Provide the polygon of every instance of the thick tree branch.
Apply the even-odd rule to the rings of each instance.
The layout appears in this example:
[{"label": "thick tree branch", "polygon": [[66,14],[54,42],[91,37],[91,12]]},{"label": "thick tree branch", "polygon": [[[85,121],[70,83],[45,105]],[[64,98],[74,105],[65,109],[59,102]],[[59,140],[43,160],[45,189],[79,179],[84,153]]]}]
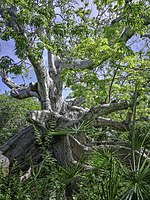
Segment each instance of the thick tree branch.
[{"label": "thick tree branch", "polygon": [[[132,106],[131,103],[126,102],[122,102],[118,103],[110,103],[96,106],[88,110],[89,109],[84,109],[79,107],[73,106],[73,107],[70,111],[77,117],[69,120],[65,121],[66,123],[64,126],[67,127],[71,127],[77,124],[88,121],[93,121],[93,122],[99,118],[99,116],[107,115],[113,112],[120,111],[118,110],[123,110],[127,109]],[[125,123],[120,124],[120,127],[117,123],[113,126],[111,121],[106,120],[105,121],[103,117],[103,120],[99,121],[99,126],[101,122],[102,123],[104,124],[102,125],[106,125],[114,127],[114,128],[118,126],[120,128],[118,129],[123,129],[124,126],[124,129],[129,128],[128,126],[130,122],[130,120],[126,119]],[[60,127],[63,127],[63,124],[64,123],[62,123]],[[76,112],[74,111],[77,111],[77,114],[73,112]],[[124,124],[127,123],[126,125]]]},{"label": "thick tree branch", "polygon": [[1,150],[0,152],[0,170],[2,170],[3,175],[6,176],[9,174],[9,170],[10,162],[8,158],[7,156],[6,158],[5,154],[4,156]]},{"label": "thick tree branch", "polygon": [[100,117],[94,121],[93,124],[96,128],[98,128],[102,126],[110,127],[111,128],[118,131],[128,131],[129,129],[129,124],[125,121],[120,122],[114,121],[113,120]]},{"label": "thick tree branch", "polygon": [[19,84],[18,86],[13,80],[12,82],[12,79],[8,77],[7,73],[3,70],[0,70],[0,75],[2,79],[2,82],[10,88],[10,89],[15,88],[19,88]]},{"label": "thick tree branch", "polygon": [[59,129],[63,129],[63,128],[67,127],[72,124],[73,121],[74,123],[74,120],[72,120],[68,117],[61,115],[52,111],[44,110],[41,111],[37,110],[33,110],[35,111],[30,111],[28,112],[26,118],[27,116],[27,121],[28,121],[34,124],[38,127],[40,127],[43,131],[54,130],[57,128]]},{"label": "thick tree branch", "polygon": [[[73,127],[73,126],[83,122],[91,121],[94,123],[98,122],[97,123],[97,125],[103,125],[111,127],[115,129],[116,127],[116,130],[118,126],[119,130],[121,130],[129,129],[129,127],[128,126],[130,122],[127,118],[125,122],[122,122],[122,124],[118,124],[117,121],[113,126],[113,121],[109,121],[108,119],[101,118],[98,117],[100,116],[107,115],[111,113],[116,111],[123,110],[127,109],[132,106],[130,103],[126,102],[121,102],[119,103],[113,103],[105,104],[97,106],[94,107],[89,110],[87,109],[80,109],[80,107],[74,107],[77,108],[77,114],[73,112],[75,111],[75,110],[71,110],[76,118],[71,119],[67,118],[65,118],[69,120],[66,120],[64,125],[63,120],[59,127]],[[98,120],[97,120],[98,118],[100,119]],[[128,124],[125,124],[126,123]]]},{"label": "thick tree branch", "polygon": [[85,144],[80,143],[78,139],[77,139],[71,135],[69,135],[69,139],[72,151],[73,156],[75,160],[80,161],[80,162],[85,159],[86,155],[87,157],[86,152],[90,153],[88,152],[92,149],[91,148],[84,145]]},{"label": "thick tree branch", "polygon": [[50,97],[53,98],[55,98],[55,89],[53,84],[53,80],[50,78],[48,70],[46,67],[43,59],[37,60],[36,59],[34,56],[34,54],[30,52],[32,49],[32,47],[30,47],[28,57],[33,67],[37,78],[38,84],[38,89],[42,104],[42,107],[43,109],[52,110],[52,103],[54,103],[50,101]]},{"label": "thick tree branch", "polygon": [[131,105],[131,104],[126,101],[125,102],[115,103],[110,103],[96,106],[92,108],[86,113],[85,113],[82,118],[83,120],[87,119],[85,120],[89,120],[93,119],[93,120],[99,117],[100,116],[107,115],[111,113],[116,111],[128,109]]},{"label": "thick tree branch", "polygon": [[64,87],[63,82],[60,76],[61,70],[61,61],[59,57],[55,55],[50,52],[48,52],[48,60],[49,74],[51,78],[53,81],[55,88],[55,102],[57,102],[56,108],[55,108],[59,113],[62,107],[62,105],[64,101],[62,96],[63,88]]},{"label": "thick tree branch", "polygon": [[11,96],[18,99],[22,99],[30,97],[37,97],[40,101],[40,97],[38,93],[39,92],[32,91],[30,87],[29,85],[29,87],[25,87],[13,88],[11,91]]},{"label": "thick tree branch", "polygon": [[67,101],[68,105],[73,106],[80,106],[87,101],[84,100],[86,99],[82,97],[82,98],[68,101],[68,103]]},{"label": "thick tree branch", "polygon": [[32,160],[33,164],[38,164],[41,159],[41,150],[35,136],[36,135],[33,126],[29,126],[24,129],[16,134],[7,141],[4,145],[0,147],[0,151],[9,159],[10,165],[16,160],[17,161],[17,165],[20,168],[26,169],[29,168],[31,155],[32,155]]},{"label": "thick tree branch", "polygon": [[60,63],[61,61],[59,57],[50,52],[48,52],[48,64],[50,71],[51,74],[56,75],[59,73]]}]

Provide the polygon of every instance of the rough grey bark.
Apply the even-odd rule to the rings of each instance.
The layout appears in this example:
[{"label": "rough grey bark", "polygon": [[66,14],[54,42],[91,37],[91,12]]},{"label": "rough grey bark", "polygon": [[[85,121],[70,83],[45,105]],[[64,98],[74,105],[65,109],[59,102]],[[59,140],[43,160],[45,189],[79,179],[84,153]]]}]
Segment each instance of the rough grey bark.
[{"label": "rough grey bark", "polygon": [[[49,72],[42,60],[36,61],[33,57],[32,53],[29,58],[35,70],[37,77],[38,83],[30,83],[28,87],[22,88],[14,83],[11,79],[7,78],[7,74],[1,73],[4,83],[7,82],[7,85],[11,88],[12,92],[11,93],[13,97],[20,99],[30,97],[32,92],[37,96],[41,103],[42,110],[36,111],[30,111],[27,115],[27,120],[31,122],[39,131],[43,140],[48,131],[52,132],[53,136],[53,142],[49,144],[49,148],[60,165],[68,166],[72,166],[76,164],[84,155],[86,151],[89,151],[87,144],[82,138],[74,135],[69,136],[71,128],[72,128],[82,123],[91,122],[94,126],[94,121],[96,120],[100,122],[100,116],[104,116],[116,111],[123,110],[127,109],[132,106],[129,102],[110,103],[96,106],[90,109],[86,109],[78,106],[76,106],[76,100],[73,102],[68,102],[63,99],[62,94],[63,87],[62,82],[60,78],[60,74],[62,69],[62,64],[57,56],[52,55],[54,54],[49,54]],[[11,164],[13,162],[14,158],[18,160],[18,165],[24,168],[29,167],[29,156],[34,161],[32,162],[36,164],[40,161],[41,157],[40,149],[33,133],[33,128],[29,127],[18,134],[9,140],[9,142],[2,147],[1,150],[5,156],[9,158]],[[112,122],[107,120],[107,124],[104,120],[102,125],[106,125],[112,128],[116,129],[116,125],[112,126]],[[84,67],[83,62],[78,62],[77,67]],[[119,126],[119,122],[115,123]]]},{"label": "rough grey bark", "polygon": [[31,126],[29,126],[18,133],[16,134],[5,143],[0,149],[5,156],[9,159],[10,164],[11,166],[16,159],[17,163],[17,164],[21,170],[22,169],[26,170],[29,168],[30,158],[36,165],[41,159],[41,151],[39,147],[40,147],[38,143],[34,134],[34,128]]},{"label": "rough grey bark", "polygon": [[[11,138],[1,147],[0,146],[0,151],[2,156],[0,156],[0,165],[3,169],[7,168],[7,171],[9,171],[9,165],[12,166],[15,160],[16,163],[17,162],[18,169],[24,170],[28,170],[30,167],[31,163],[36,166],[41,162],[43,158],[42,156],[44,144],[44,136],[39,132],[41,132],[40,128],[39,131],[32,126],[29,126],[21,131],[17,134],[16,134]],[[76,164],[79,159],[81,162],[81,156],[83,160],[83,154],[84,156],[85,152],[90,151],[90,147],[86,147],[85,145],[80,143],[77,139],[70,135],[61,135],[63,136],[57,135],[50,141],[48,146],[47,147],[48,149],[53,155],[57,160],[58,164],[62,166],[72,166]],[[37,137],[39,138],[40,136],[40,141],[39,143]],[[3,159],[5,162],[2,163]]]},{"label": "rough grey bark", "polygon": [[[49,130],[52,134],[53,138],[49,144],[48,148],[57,160],[60,165],[65,165],[71,166],[75,164],[83,158],[86,154],[86,152],[89,152],[91,148],[89,147],[88,143],[85,139],[85,135],[78,136],[74,135],[70,135],[71,131],[71,127],[73,127],[84,121],[88,122],[91,117],[95,118],[100,114],[103,115],[110,113],[117,110],[127,109],[130,105],[126,102],[124,102],[116,105],[116,103],[112,104],[107,104],[99,107],[99,106],[93,108],[89,110],[81,109],[81,111],[79,107],[75,107],[77,112],[77,110],[80,111],[78,114],[80,114],[80,119],[77,114],[71,116],[77,116],[77,119],[70,119],[69,117],[63,116],[57,113],[46,110],[38,111],[30,111],[27,116],[28,121],[32,122],[39,132],[41,141],[45,139],[45,135]],[[36,132],[32,126],[30,126],[20,132],[14,136],[5,144],[0,148],[0,150],[9,160],[11,165],[13,163],[14,159],[17,160],[18,164],[21,168],[25,169],[29,168],[30,158],[36,166],[42,159],[42,153],[40,144],[36,141]],[[112,125],[112,121],[107,121],[106,125],[112,128],[116,129],[116,126],[123,126],[118,122],[114,122],[114,126]],[[93,125],[97,126],[94,120]],[[96,119],[99,120],[101,121],[101,117]],[[70,107],[70,112],[72,112],[71,109]]]}]

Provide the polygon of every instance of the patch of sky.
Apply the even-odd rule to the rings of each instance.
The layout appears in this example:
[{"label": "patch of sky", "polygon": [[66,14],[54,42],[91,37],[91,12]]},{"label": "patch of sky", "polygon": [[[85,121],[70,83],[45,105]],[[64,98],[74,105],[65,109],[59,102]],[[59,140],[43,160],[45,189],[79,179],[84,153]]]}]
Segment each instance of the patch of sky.
[{"label": "patch of sky", "polygon": [[[15,54],[15,44],[13,40],[12,39],[8,41],[6,41],[0,40],[0,58],[4,56],[8,56],[16,62],[16,63],[20,61],[18,57]],[[28,75],[27,72],[24,76],[22,75],[16,76],[13,74],[9,74],[9,77],[14,80],[17,84],[21,85],[22,84],[28,84],[33,81],[36,81],[35,75],[33,69],[30,68]],[[4,93],[6,91],[10,91],[10,90],[0,79],[0,93]],[[28,67],[30,66],[28,65],[27,65]]]},{"label": "patch of sky", "polygon": [[[4,56],[8,56],[14,60],[15,62],[19,62],[20,61],[18,57],[15,54],[15,44],[13,40],[6,41],[0,40],[0,58]],[[20,85],[24,84],[28,85],[31,82],[36,82],[36,77],[33,68],[30,67],[29,73],[24,76],[22,75],[16,76],[13,74],[9,74],[9,77],[14,80],[14,82]],[[0,77],[0,94],[2,94],[6,92],[9,92],[10,90],[2,81]],[[43,56],[46,66],[48,66],[48,63],[47,50],[44,50],[43,55]],[[63,92],[63,95],[65,98],[70,94],[71,90],[69,88],[65,88]],[[29,62],[28,60],[27,62]]]}]

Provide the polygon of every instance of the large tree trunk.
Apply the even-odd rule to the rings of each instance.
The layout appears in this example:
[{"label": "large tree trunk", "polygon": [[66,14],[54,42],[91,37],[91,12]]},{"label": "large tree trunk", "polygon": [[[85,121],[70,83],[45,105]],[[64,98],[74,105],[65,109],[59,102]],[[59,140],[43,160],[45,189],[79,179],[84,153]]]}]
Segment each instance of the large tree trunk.
[{"label": "large tree trunk", "polygon": [[[31,122],[33,125],[26,128],[9,139],[9,141],[0,148],[0,150],[9,160],[11,166],[14,160],[18,162],[19,169],[25,170],[29,168],[31,160],[34,165],[39,164],[42,159],[42,147],[45,143],[46,138],[48,133],[52,134],[52,139],[48,143],[46,147],[53,155],[56,159],[59,165],[66,166],[66,165],[71,167],[79,161],[82,163],[90,149],[89,145],[86,139],[85,133],[81,130],[81,134],[77,133],[70,133],[76,127],[80,127],[81,124],[90,122],[90,126],[92,126],[91,119],[96,123],[96,126],[106,125],[112,127],[112,122],[114,129],[118,127],[118,123],[106,119],[97,121],[98,116],[108,114],[114,111],[119,110],[127,109],[130,105],[126,102],[122,102],[117,104],[116,103],[100,105],[88,110],[76,106],[68,105],[64,104],[64,109],[59,113],[47,110],[35,111],[30,111],[27,115],[27,120]],[[125,130],[129,127],[122,123],[120,123],[120,128]],[[39,144],[38,139],[40,138],[41,142]]]},{"label": "large tree trunk", "polygon": [[[71,135],[57,135],[52,138],[45,147],[45,140],[43,135],[38,133],[33,126],[28,126],[8,140],[0,149],[1,155],[5,156],[8,160],[4,163],[0,162],[1,167],[9,171],[9,168],[13,165],[14,161],[16,164],[17,162],[18,170],[27,171],[30,167],[32,162],[33,166],[38,166],[43,159],[44,147],[50,152],[57,161],[58,164],[64,167],[67,166],[73,167],[78,162],[88,170],[90,166],[85,165],[84,162],[87,157],[94,147],[95,148],[103,150],[107,148],[111,149],[111,150],[116,152],[117,156],[122,159],[126,158],[126,162],[129,162],[130,158],[129,153],[130,155],[131,149],[128,143],[122,142],[107,142],[99,141],[99,143],[93,143],[93,147],[89,142],[85,146],[85,140],[83,143],[83,138],[79,141],[80,136],[76,137]],[[38,141],[40,135],[40,144]],[[1,156],[0,159],[4,159]]]},{"label": "large tree trunk", "polygon": [[[5,143],[0,149],[0,150],[4,156],[6,156],[9,160],[8,167],[12,165],[13,163],[17,161],[17,165],[19,170],[28,170],[32,162],[35,166],[39,164],[42,160],[42,156],[44,144],[44,135],[41,134],[40,131],[37,133],[37,129],[35,130],[34,126],[29,126],[18,133],[16,134]],[[47,147],[57,161],[59,165],[66,166],[66,165],[71,167],[72,165],[76,164],[77,161],[83,159],[83,156],[84,152],[88,151],[89,149],[84,145],[80,143],[77,139],[70,135],[61,135],[63,136],[56,135],[58,136],[53,136]],[[41,136],[40,137],[41,142],[39,144],[37,137]],[[36,136],[39,134],[41,135]]]},{"label": "large tree trunk", "polygon": [[[27,179],[27,178],[31,177],[32,173],[31,168],[31,162],[35,167],[39,165],[43,158],[43,146],[45,142],[45,136],[43,130],[43,126],[41,130],[41,128],[35,129],[34,126],[29,126],[18,133],[8,140],[0,149],[1,154],[0,155],[0,164],[4,173],[4,175],[8,175],[9,171],[13,163],[17,161],[18,170],[16,171],[22,170],[25,174],[21,178],[22,181]],[[47,150],[49,150],[57,161],[58,164],[64,167],[71,167],[75,166],[78,162],[87,170],[92,170],[93,168],[84,164],[85,159],[89,153],[93,148],[88,145],[86,145],[85,140],[83,140],[84,137],[79,136],[77,137],[73,135],[68,134],[64,135],[54,135],[47,145]],[[112,151],[116,153],[118,157],[122,159],[126,158],[126,163],[130,165],[130,154],[131,150],[126,143],[108,143],[100,142],[97,146],[97,148],[103,150],[107,148],[111,149]],[[75,179],[76,180],[71,180],[64,190],[64,199],[71,199],[74,191],[77,185],[76,182],[81,180]],[[4,161],[4,163],[1,162],[2,158]],[[40,136],[40,142],[38,141]],[[93,145],[96,147],[96,144]]]}]

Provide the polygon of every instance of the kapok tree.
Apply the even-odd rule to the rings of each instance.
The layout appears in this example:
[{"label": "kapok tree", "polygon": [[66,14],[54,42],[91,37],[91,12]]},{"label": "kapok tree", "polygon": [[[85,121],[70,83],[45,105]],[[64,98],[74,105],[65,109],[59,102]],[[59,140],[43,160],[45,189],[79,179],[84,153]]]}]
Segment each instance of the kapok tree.
[{"label": "kapok tree", "polygon": [[[138,88],[139,106],[143,110],[148,107],[147,99],[148,95],[148,75],[149,71],[148,66],[149,57],[148,51],[149,27],[150,21],[148,8],[150,4],[146,1],[87,1],[27,0],[18,1],[14,0],[2,0],[0,6],[1,24],[1,39],[7,41],[12,39],[15,44],[15,53],[20,61],[17,63],[7,55],[1,58],[0,73],[3,82],[11,89],[10,95],[15,98],[20,99],[34,97],[41,103],[41,110],[34,110],[27,113],[27,119],[39,131],[42,142],[48,134],[52,134],[52,139],[47,146],[60,165],[74,166],[92,146],[89,147],[85,131],[75,131],[80,127],[89,124],[89,126],[99,128],[104,126],[117,131],[126,131],[133,127],[131,123],[135,81]],[[35,138],[33,126],[31,126],[18,133],[0,148],[2,152],[12,164],[15,157],[19,164],[25,168],[29,165],[29,157],[32,158],[34,165],[41,161],[41,155],[39,145]],[[17,75],[22,74],[29,66],[34,69],[37,82],[32,82],[28,85],[20,85],[15,83],[11,78],[12,73]],[[145,39],[141,43],[144,47],[138,51],[132,46],[141,44],[136,41],[142,37]],[[71,93],[66,100],[63,96],[63,91],[66,87],[70,88]],[[43,55],[44,50],[47,54],[47,60],[44,60]],[[121,120],[115,121],[116,115],[120,116]],[[107,118],[107,115],[112,117],[112,119]]]}]

